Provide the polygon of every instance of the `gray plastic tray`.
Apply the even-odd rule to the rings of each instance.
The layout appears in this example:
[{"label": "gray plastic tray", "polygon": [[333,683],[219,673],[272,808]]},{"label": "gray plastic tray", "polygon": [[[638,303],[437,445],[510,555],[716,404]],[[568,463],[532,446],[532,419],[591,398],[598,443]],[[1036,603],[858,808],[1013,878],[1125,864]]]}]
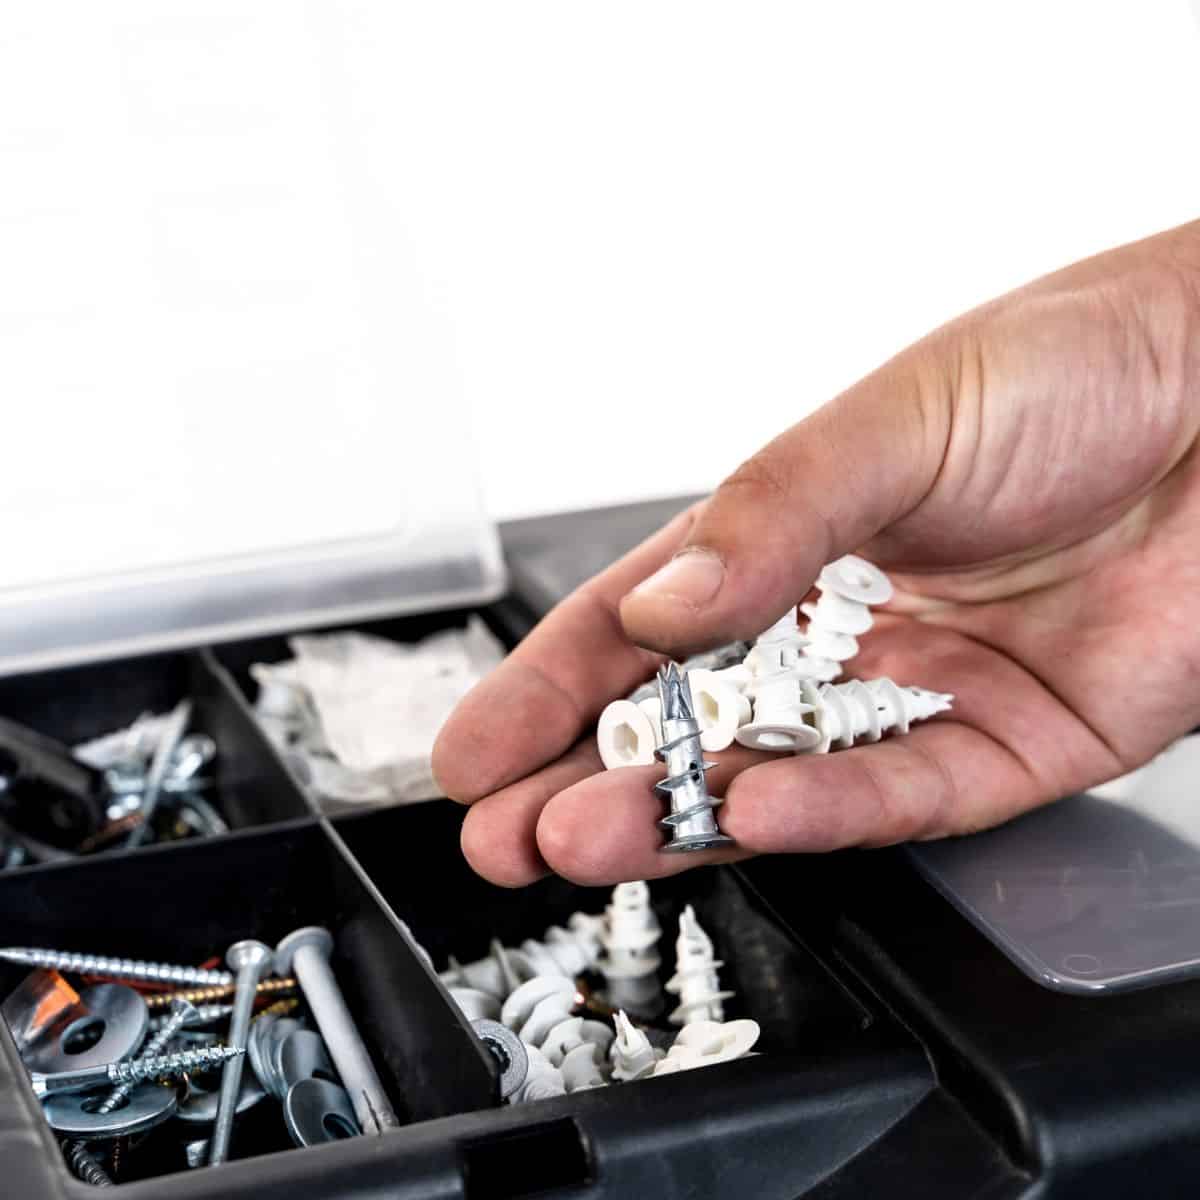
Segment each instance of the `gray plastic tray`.
[{"label": "gray plastic tray", "polygon": [[912,859],[930,882],[1027,974],[1047,987],[1082,994],[1114,993],[1195,976],[1200,968],[1200,739],[1194,735],[1176,744],[1141,772],[1091,793],[1069,797],[999,828],[966,838],[910,846]]}]

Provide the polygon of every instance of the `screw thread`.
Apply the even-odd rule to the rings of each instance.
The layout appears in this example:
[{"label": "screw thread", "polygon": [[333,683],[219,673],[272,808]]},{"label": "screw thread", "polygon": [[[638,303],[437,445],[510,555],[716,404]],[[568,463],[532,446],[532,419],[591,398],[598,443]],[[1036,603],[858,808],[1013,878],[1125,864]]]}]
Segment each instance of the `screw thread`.
[{"label": "screw thread", "polygon": [[[232,998],[236,990],[236,984],[231,983],[200,987],[145,997],[147,1006],[152,1011],[169,1007],[175,999],[186,1000],[199,1006],[223,1001]],[[256,989],[256,995],[265,996],[292,993],[298,990],[298,984],[295,978],[272,978],[261,980]]]},{"label": "screw thread", "polygon": [[[153,1059],[161,1055],[173,1037],[196,1012],[195,1008],[189,1003],[183,1002],[177,1005],[168,1016],[160,1029],[155,1032],[138,1059]],[[116,1110],[129,1096],[135,1085],[129,1081],[115,1087],[96,1110],[100,1114],[107,1114]]]},{"label": "screw thread", "polygon": [[624,1082],[644,1077],[652,1072],[657,1061],[652,1045],[644,1031],[633,1025],[624,1011],[618,1010],[614,1019],[616,1035],[610,1050],[610,1058],[613,1065],[612,1075],[614,1079]]},{"label": "screw thread", "polygon": [[703,775],[716,764],[703,761],[698,722],[671,721],[674,726],[689,725],[654,752],[669,773],[667,777],[655,784],[655,788],[669,799],[671,810],[658,824],[673,832],[675,827],[715,807],[716,803],[710,795]]},{"label": "screw thread", "polygon": [[80,1141],[64,1140],[62,1146],[66,1162],[75,1177],[88,1184],[99,1187],[113,1187],[113,1180],[97,1160]]},{"label": "screw thread", "polygon": [[64,972],[154,983],[201,987],[230,985],[234,979],[228,971],[208,970],[181,965],[160,963],[38,948],[17,947],[0,950],[0,959],[37,968],[55,969]]},{"label": "screw thread", "polygon": [[108,1073],[110,1081],[116,1084],[137,1084],[145,1081],[179,1077],[190,1072],[202,1072],[219,1066],[244,1052],[240,1047],[217,1045],[207,1047],[109,1064]]},{"label": "screw thread", "polygon": [[840,684],[824,684],[818,690],[806,685],[806,697],[813,706],[815,723],[821,734],[820,751],[834,746],[845,749],[862,740],[877,741],[888,730],[906,733],[912,723],[930,718],[951,708],[953,696],[914,687],[901,687],[885,676],[864,682],[855,680]]},{"label": "screw thread", "polygon": [[254,1019],[273,1016],[277,1017],[286,1016],[298,1009],[299,1005],[299,999],[295,997],[285,997],[266,1007],[256,1014]]},{"label": "screw thread", "polygon": [[[190,1019],[186,1019],[180,1028],[187,1026],[201,1026],[217,1022],[229,1016],[232,1010],[232,1006],[219,1004],[206,1004],[195,1007]],[[151,1033],[156,1034],[167,1026],[172,1019],[170,1014],[151,1017],[150,1028]]]},{"label": "screw thread", "polygon": [[680,674],[675,664],[671,663],[659,671],[658,679],[661,707],[662,744],[655,752],[667,771],[667,777],[656,784],[654,789],[668,798],[670,812],[658,823],[669,832],[669,839],[662,848],[666,851],[689,851],[730,844],[732,840],[721,833],[712,810],[721,802],[710,795],[704,774],[716,764],[704,762],[698,723],[687,673]]},{"label": "screw thread", "polygon": [[665,986],[666,990],[680,997],[680,1003],[668,1018],[672,1024],[685,1025],[700,1020],[723,1021],[723,1000],[731,997],[733,993],[721,990],[717,970],[723,963],[715,958],[713,943],[697,920],[692,906],[688,905],[681,916],[676,947],[676,972]]}]

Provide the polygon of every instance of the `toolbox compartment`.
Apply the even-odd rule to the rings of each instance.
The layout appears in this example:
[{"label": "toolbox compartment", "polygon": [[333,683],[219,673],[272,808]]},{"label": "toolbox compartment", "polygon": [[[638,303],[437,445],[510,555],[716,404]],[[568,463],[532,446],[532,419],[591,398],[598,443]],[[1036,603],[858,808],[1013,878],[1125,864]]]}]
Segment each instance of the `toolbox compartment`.
[{"label": "toolbox compartment", "polygon": [[[335,935],[334,971],[401,1121],[418,1122],[489,1104],[495,1091],[495,1067],[417,956],[361,872],[318,819],[306,818],[278,828],[12,873],[0,879],[5,936],[12,945],[43,945],[156,960],[198,963],[220,954],[234,941],[253,937],[274,945],[294,927],[325,924]],[[35,1132],[42,1149],[45,1178],[70,1179],[32,1092],[24,1082],[17,1052],[6,1032],[3,1040],[5,1079],[0,1095],[0,1162],[6,1161],[8,1137]],[[288,1179],[311,1178],[313,1151],[293,1150],[279,1109],[269,1098],[235,1124],[234,1157],[288,1150],[268,1161]],[[183,1166],[181,1146],[175,1158],[165,1129],[127,1159],[135,1178],[146,1177],[130,1194],[160,1195],[162,1185],[150,1178]],[[173,1192],[186,1183],[198,1187],[197,1195],[228,1195],[242,1167],[234,1163],[216,1170],[199,1169],[171,1183]],[[21,966],[0,969],[0,988],[7,995],[26,973]],[[354,1138],[353,1145],[363,1157],[377,1154],[375,1139]],[[41,1185],[17,1195],[48,1194]]]},{"label": "toolbox compartment", "polygon": [[165,713],[186,698],[194,704],[188,731],[211,735],[217,746],[217,756],[204,772],[213,778],[213,788],[206,795],[233,830],[304,818],[311,811],[259,730],[240,693],[221,666],[205,651],[153,655],[0,678],[0,715],[69,746],[125,728],[144,713]]},{"label": "toolbox compartment", "polygon": [[[457,849],[463,809],[443,800],[327,818],[314,814],[257,726],[239,687],[251,662],[287,652],[284,639],[258,639],[205,651],[157,656],[0,679],[0,711],[66,741],[85,738],[192,695],[197,725],[221,741],[217,799],[238,829],[223,837],[166,844],[0,874],[4,942],[199,964],[245,936],[273,943],[298,925],[325,924],[335,933],[337,978],[404,1125],[380,1138],[360,1137],[303,1151],[291,1147],[277,1105],[267,1099],[235,1126],[234,1160],[219,1168],[183,1169],[182,1147],[164,1131],[127,1160],[129,1195],[162,1196],[166,1172],[173,1196],[281,1196],[491,1197],[532,1195],[681,1196],[750,1187],[749,1195],[784,1199],[802,1193],[914,1110],[933,1086],[927,1063],[916,1044],[883,1012],[848,990],[771,912],[735,868],[709,868],[651,884],[663,932],[663,977],[669,976],[676,919],[683,904],[693,903],[727,963],[722,979],[737,992],[728,1015],[754,1017],[764,1029],[758,1056],[685,1074],[511,1107],[496,1107],[497,1068],[403,930],[403,920],[441,968],[450,953],[464,960],[483,954],[491,937],[517,944],[577,911],[602,912],[610,892],[552,879],[518,891],[495,888],[472,873]],[[87,1187],[70,1176],[5,1029],[0,1046],[0,1160],[17,1196],[83,1194]],[[465,620],[465,611],[365,625],[370,632],[414,638]],[[519,615],[499,605],[485,616],[510,643],[519,633]],[[0,991],[11,992],[25,969],[3,967]]]}]

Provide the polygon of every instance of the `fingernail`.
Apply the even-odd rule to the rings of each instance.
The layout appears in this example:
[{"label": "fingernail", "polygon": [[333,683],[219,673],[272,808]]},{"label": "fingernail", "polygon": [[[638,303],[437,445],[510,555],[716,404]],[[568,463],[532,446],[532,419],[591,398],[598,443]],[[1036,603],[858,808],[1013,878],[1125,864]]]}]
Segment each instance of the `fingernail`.
[{"label": "fingernail", "polygon": [[720,558],[709,550],[688,550],[680,553],[637,587],[635,591],[638,595],[668,598],[682,601],[696,608],[702,607],[714,599],[721,587],[725,577],[725,567]]}]

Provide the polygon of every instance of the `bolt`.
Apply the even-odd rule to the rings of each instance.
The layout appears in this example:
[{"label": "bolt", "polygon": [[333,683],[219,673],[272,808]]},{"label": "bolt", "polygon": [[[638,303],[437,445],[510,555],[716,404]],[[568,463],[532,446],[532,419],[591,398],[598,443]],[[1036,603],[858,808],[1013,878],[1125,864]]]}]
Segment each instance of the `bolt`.
[{"label": "bolt", "polygon": [[190,1051],[99,1065],[74,1071],[51,1073],[30,1072],[29,1076],[34,1092],[40,1099],[54,1094],[86,1091],[107,1084],[139,1083],[144,1081],[178,1077],[191,1072],[203,1072],[244,1054],[244,1048],[229,1046],[212,1046]]},{"label": "bolt", "polygon": [[[199,1006],[215,1003],[231,999],[236,991],[236,986],[231,982],[227,984],[194,988],[168,993],[146,996],[147,1006],[151,1011],[169,1007],[175,999],[186,999]],[[294,978],[270,978],[259,981],[256,990],[256,995],[260,997],[295,992],[299,985]]]},{"label": "bolt", "polygon": [[334,939],[327,929],[313,926],[295,930],[280,942],[275,953],[276,974],[284,975],[294,971],[309,1007],[323,1037],[343,1085],[350,1098],[363,1133],[376,1133],[399,1124],[336,981],[329,961]]},{"label": "bolt", "polygon": [[[260,976],[270,970],[273,958],[271,948],[259,941],[248,939],[234,943],[227,952],[226,963],[236,974],[237,981],[229,1037],[231,1045],[241,1051],[245,1051],[252,1012]],[[209,1165],[219,1165],[227,1160],[245,1060],[238,1056],[227,1061],[222,1072],[217,1112],[210,1148]]]},{"label": "bolt", "polygon": [[733,840],[720,832],[712,811],[718,802],[709,795],[704,773],[715,764],[704,762],[700,742],[700,729],[695,715],[687,672],[681,674],[673,662],[659,671],[658,683],[662,712],[661,721],[663,745],[655,752],[668,771],[668,777],[655,785],[656,790],[669,797],[670,812],[659,824],[669,831],[669,840],[661,849],[666,852],[685,852],[733,845]]},{"label": "bolt", "polygon": [[118,980],[131,980],[150,983],[203,987],[232,985],[233,977],[229,972],[196,968],[185,966],[37,948],[11,947],[0,949],[0,960],[35,968],[42,968]]},{"label": "bolt", "polygon": [[67,1164],[75,1176],[82,1181],[97,1187],[113,1187],[113,1180],[97,1160],[80,1141],[64,1139],[61,1144]]},{"label": "bolt", "polygon": [[[186,1001],[175,1001],[164,1024],[152,1037],[138,1058],[155,1058],[164,1052],[172,1038],[183,1026],[195,1020],[199,1015],[195,1006]],[[98,1114],[107,1114],[113,1112],[126,1101],[134,1086],[132,1083],[123,1083],[116,1087],[96,1110]]]}]

